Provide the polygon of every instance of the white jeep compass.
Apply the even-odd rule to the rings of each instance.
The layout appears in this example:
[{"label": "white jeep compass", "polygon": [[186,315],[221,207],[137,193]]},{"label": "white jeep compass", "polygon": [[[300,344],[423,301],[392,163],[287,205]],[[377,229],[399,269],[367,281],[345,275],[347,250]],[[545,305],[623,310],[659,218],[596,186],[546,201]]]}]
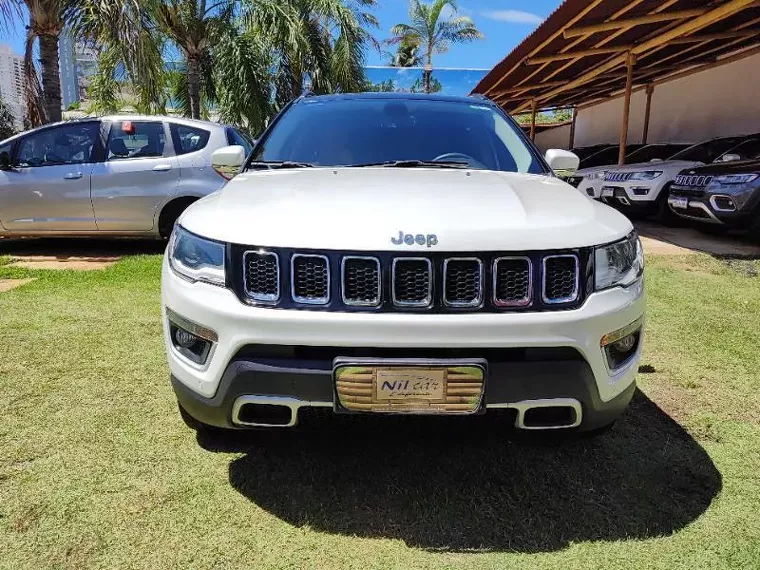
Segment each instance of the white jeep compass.
[{"label": "white jeep compass", "polygon": [[593,430],[608,425],[620,415],[632,398],[643,339],[644,302],[642,249],[630,222],[611,207],[589,200],[554,175],[578,168],[575,155],[551,149],[543,159],[511,118],[486,99],[383,94],[305,96],[291,103],[268,128],[247,160],[241,147],[218,149],[212,162],[232,179],[224,189],[191,205],[176,225],[164,262],[162,291],[165,337],[172,382],[184,420],[195,428],[291,427],[313,408],[325,407],[337,414],[512,414],[516,428]]}]

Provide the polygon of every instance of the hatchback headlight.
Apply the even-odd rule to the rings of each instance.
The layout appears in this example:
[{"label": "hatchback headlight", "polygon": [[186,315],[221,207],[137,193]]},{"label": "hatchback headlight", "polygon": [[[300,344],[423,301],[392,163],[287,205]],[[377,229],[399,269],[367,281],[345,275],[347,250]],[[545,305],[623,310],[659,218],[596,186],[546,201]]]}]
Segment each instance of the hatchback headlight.
[{"label": "hatchback headlight", "polygon": [[643,273],[644,262],[642,245],[636,233],[632,232],[629,236],[622,240],[605,246],[597,247],[595,251],[595,289],[599,290],[617,286],[627,286],[637,281]]},{"label": "hatchback headlight", "polygon": [[663,174],[663,170],[650,170],[646,171],[635,172],[630,176],[629,180],[651,180],[656,178]]},{"label": "hatchback headlight", "polygon": [[724,175],[715,177],[713,181],[719,184],[745,184],[753,181],[758,178],[759,174],[755,173],[750,174],[740,174]]},{"label": "hatchback headlight", "polygon": [[200,281],[215,285],[225,286],[225,247],[223,243],[202,238],[191,233],[178,225],[173,232],[168,249],[169,262],[173,270],[183,277],[191,281]]}]

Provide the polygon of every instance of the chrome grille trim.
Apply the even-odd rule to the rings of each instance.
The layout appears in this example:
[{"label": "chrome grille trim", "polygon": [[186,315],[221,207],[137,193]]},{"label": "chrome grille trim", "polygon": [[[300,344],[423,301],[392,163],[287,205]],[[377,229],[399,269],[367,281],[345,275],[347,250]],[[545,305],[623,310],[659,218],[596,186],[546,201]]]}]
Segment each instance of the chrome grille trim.
[{"label": "chrome grille trim", "polygon": [[[380,305],[382,301],[382,270],[379,258],[371,256],[343,256],[341,260],[341,295],[343,303],[349,306],[355,306],[376,307]],[[359,301],[351,300],[346,297],[346,262],[351,260],[357,260],[372,261],[376,264],[378,273],[377,286],[377,294],[374,301]]]},{"label": "chrome grille trim", "polygon": [[675,177],[674,184],[681,186],[692,186],[703,187],[709,185],[713,178],[713,175],[680,175],[680,174]]},{"label": "chrome grille trim", "polygon": [[[400,258],[394,258],[392,262],[391,281],[391,287],[392,301],[395,306],[404,307],[414,307],[425,308],[431,306],[432,302],[432,294],[434,277],[432,263],[429,258],[421,257],[402,257]],[[427,265],[428,273],[428,291],[425,299],[418,301],[408,301],[398,300],[396,296],[396,280],[397,264],[411,261],[423,262]]]},{"label": "chrome grille trim", "polygon": [[[324,305],[329,303],[330,297],[330,264],[329,260],[326,256],[318,254],[304,254],[294,253],[291,258],[291,272],[290,276],[291,294],[293,301],[297,303],[304,304]],[[325,263],[326,277],[326,296],[322,297],[304,297],[296,294],[296,272],[295,263],[298,258],[322,259]]]},{"label": "chrome grille trim", "polygon": [[[579,265],[579,257],[575,254],[560,254],[544,256],[542,260],[542,299],[544,303],[549,304],[569,303],[577,300],[579,293],[580,276]],[[566,297],[554,298],[547,297],[546,293],[547,289],[547,262],[552,259],[561,259],[564,258],[573,259],[575,268],[574,287],[572,294]]]},{"label": "chrome grille trim", "polygon": [[[492,301],[495,306],[500,307],[524,307],[532,304],[533,286],[533,267],[531,259],[526,256],[505,256],[494,259],[492,270]],[[502,261],[510,261],[512,260],[522,260],[527,261],[528,271],[528,294],[525,298],[515,301],[511,301],[501,300],[497,298],[498,290],[497,286],[498,280],[498,264]]]},{"label": "chrome grille trim", "polygon": [[[281,293],[281,275],[279,257],[277,253],[264,250],[248,250],[243,252],[243,282],[245,295],[254,300],[262,303],[273,304],[277,303],[280,299]],[[252,293],[248,285],[248,255],[256,255],[264,257],[272,257],[275,259],[276,279],[277,290],[276,294],[270,294]]]},{"label": "chrome grille trim", "polygon": [[603,180],[613,182],[623,182],[628,180],[633,174],[633,172],[607,172]]},{"label": "chrome grille trim", "polygon": [[[443,302],[445,306],[456,308],[477,308],[482,306],[484,301],[484,265],[482,259],[475,257],[453,257],[444,260],[443,269],[442,285],[443,293]],[[448,266],[450,262],[455,262],[458,261],[473,261],[478,263],[478,291],[477,298],[472,301],[449,301],[448,298],[446,285],[448,273]]]}]

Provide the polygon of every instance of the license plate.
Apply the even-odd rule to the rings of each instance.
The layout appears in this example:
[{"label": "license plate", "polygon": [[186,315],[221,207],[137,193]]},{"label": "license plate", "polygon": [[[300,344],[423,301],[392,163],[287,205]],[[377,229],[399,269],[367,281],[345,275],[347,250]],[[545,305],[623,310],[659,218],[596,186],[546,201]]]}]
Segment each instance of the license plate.
[{"label": "license plate", "polygon": [[688,209],[689,198],[685,197],[672,196],[670,199],[670,203],[672,207],[682,209]]},{"label": "license plate", "polygon": [[610,187],[602,187],[601,192],[601,197],[613,197],[614,193],[614,189]]},{"label": "license plate", "polygon": [[381,363],[371,365],[340,363],[334,367],[334,379],[338,401],[341,409],[352,411],[450,414],[465,414],[477,412],[481,407],[483,397],[485,376],[484,366],[465,363],[461,365],[385,365]]}]

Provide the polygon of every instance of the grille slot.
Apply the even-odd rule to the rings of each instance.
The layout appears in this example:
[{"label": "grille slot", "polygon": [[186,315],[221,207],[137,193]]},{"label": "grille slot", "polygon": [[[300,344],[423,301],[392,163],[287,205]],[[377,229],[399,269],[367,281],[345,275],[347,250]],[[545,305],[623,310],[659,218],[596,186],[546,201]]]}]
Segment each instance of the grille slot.
[{"label": "grille slot", "polygon": [[674,182],[675,185],[683,186],[687,186],[704,187],[710,184],[714,176],[708,175],[676,175]]},{"label": "grille slot", "polygon": [[531,304],[532,298],[532,264],[530,259],[526,257],[503,257],[494,260],[493,273],[493,301],[496,306],[503,307],[519,307]]},{"label": "grille slot", "polygon": [[361,306],[379,306],[381,298],[380,260],[374,257],[346,256],[342,262],[342,292],[343,302],[348,305]]},{"label": "grille slot", "polygon": [[551,304],[572,302],[577,299],[579,290],[578,259],[576,255],[566,254],[545,257],[543,261],[543,302]]},{"label": "grille slot", "polygon": [[394,258],[392,268],[392,291],[393,303],[398,306],[413,307],[428,307],[432,301],[432,268],[431,261],[426,258]]},{"label": "grille slot", "polygon": [[276,253],[263,251],[249,251],[244,253],[244,288],[247,295],[256,301],[273,303],[278,301],[280,297],[280,279],[279,258]]},{"label": "grille slot", "polygon": [[480,306],[483,301],[483,262],[477,258],[451,258],[444,261],[443,293],[444,303],[451,307],[467,307],[471,308]]},{"label": "grille slot", "polygon": [[633,174],[633,172],[607,172],[605,175],[604,180],[614,182],[620,182],[627,181]]},{"label": "grille slot", "polygon": [[312,255],[294,254],[291,259],[291,287],[293,300],[298,303],[313,304],[328,304],[330,295],[330,281],[329,262],[327,257],[320,255]]}]

